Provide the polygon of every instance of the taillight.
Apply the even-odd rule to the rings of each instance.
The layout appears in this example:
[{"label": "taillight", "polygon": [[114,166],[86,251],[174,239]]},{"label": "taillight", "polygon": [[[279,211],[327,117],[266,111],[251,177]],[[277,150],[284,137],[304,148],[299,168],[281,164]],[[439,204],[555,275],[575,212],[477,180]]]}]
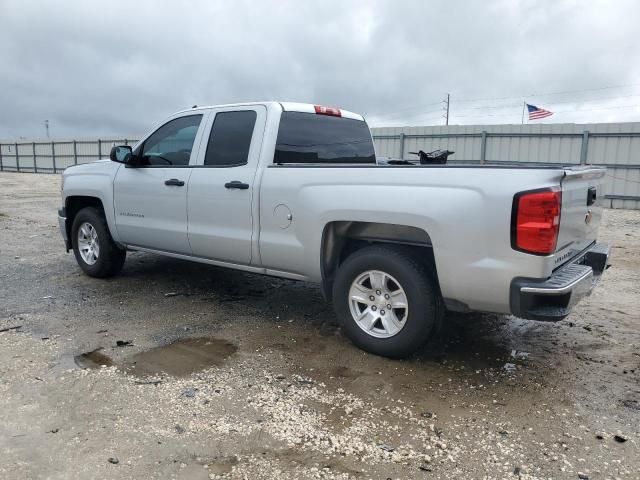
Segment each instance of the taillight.
[{"label": "taillight", "polygon": [[514,198],[512,216],[511,238],[512,248],[523,252],[541,255],[549,255],[556,250],[559,229],[562,197],[560,188],[549,189],[517,193]]},{"label": "taillight", "polygon": [[338,108],[316,105],[314,106],[315,112],[316,114],[320,114],[325,115],[341,117],[341,112]]}]

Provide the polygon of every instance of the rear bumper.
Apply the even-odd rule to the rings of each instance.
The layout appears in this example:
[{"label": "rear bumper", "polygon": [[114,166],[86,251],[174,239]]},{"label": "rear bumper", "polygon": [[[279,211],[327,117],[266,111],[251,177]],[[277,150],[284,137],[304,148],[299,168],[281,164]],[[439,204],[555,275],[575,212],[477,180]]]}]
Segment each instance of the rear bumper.
[{"label": "rear bumper", "polygon": [[597,243],[592,246],[582,255],[572,262],[555,271],[552,276],[547,279],[516,278],[511,282],[510,299],[512,313],[519,317],[535,320],[552,321],[562,320],[581,299],[590,294],[608,265],[610,249],[607,244]]},{"label": "rear bumper", "polygon": [[66,213],[64,208],[58,209],[58,220],[60,232],[63,239],[65,243],[65,247],[67,252],[71,249],[71,245],[68,236],[66,225]]}]

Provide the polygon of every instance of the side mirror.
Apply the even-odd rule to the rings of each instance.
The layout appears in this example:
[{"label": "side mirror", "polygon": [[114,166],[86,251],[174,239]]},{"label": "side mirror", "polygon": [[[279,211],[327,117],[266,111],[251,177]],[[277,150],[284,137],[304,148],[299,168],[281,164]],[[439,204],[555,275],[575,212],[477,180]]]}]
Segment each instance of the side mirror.
[{"label": "side mirror", "polygon": [[115,146],[111,148],[110,155],[110,159],[115,162],[122,163],[127,163],[131,159],[132,155],[132,146]]}]

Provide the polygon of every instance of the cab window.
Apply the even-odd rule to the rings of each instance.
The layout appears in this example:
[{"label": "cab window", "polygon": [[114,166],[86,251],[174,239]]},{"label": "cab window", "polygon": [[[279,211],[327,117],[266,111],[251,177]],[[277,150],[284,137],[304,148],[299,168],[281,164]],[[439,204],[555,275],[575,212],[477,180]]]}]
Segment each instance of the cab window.
[{"label": "cab window", "polygon": [[368,127],[365,121],[341,117],[288,111],[282,113],[278,133],[274,159],[275,164],[302,164],[307,163],[342,164],[376,164],[376,159],[373,141]]},{"label": "cab window", "polygon": [[194,142],[200,123],[202,119],[202,115],[189,115],[172,120],[162,126],[157,130],[146,140],[142,146],[142,152],[140,156],[140,162],[142,165],[165,166],[187,166],[189,162]]},{"label": "cab window", "polygon": [[214,122],[209,139],[204,164],[208,166],[225,167],[244,165],[247,163],[253,133],[257,116],[256,111],[237,111],[216,113]]}]

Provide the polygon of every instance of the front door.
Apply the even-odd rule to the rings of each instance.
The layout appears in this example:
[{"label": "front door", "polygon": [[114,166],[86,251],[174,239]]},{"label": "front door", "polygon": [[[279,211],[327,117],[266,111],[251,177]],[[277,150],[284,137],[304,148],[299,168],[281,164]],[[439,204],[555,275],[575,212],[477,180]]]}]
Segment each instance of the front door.
[{"label": "front door", "polygon": [[135,164],[122,166],[118,171],[114,183],[114,198],[116,225],[121,240],[124,244],[183,254],[191,254],[187,233],[187,187],[192,171],[190,164],[194,163],[198,153],[204,114],[181,115],[165,123],[141,143],[134,152],[136,159]]},{"label": "front door", "polygon": [[202,143],[205,154],[201,165],[195,169],[189,181],[188,200],[189,240],[195,256],[248,266],[252,261],[253,234],[257,229],[257,194],[254,190],[254,181],[259,160],[266,118],[266,108],[262,106],[243,106],[213,110],[208,123],[207,134]]}]

